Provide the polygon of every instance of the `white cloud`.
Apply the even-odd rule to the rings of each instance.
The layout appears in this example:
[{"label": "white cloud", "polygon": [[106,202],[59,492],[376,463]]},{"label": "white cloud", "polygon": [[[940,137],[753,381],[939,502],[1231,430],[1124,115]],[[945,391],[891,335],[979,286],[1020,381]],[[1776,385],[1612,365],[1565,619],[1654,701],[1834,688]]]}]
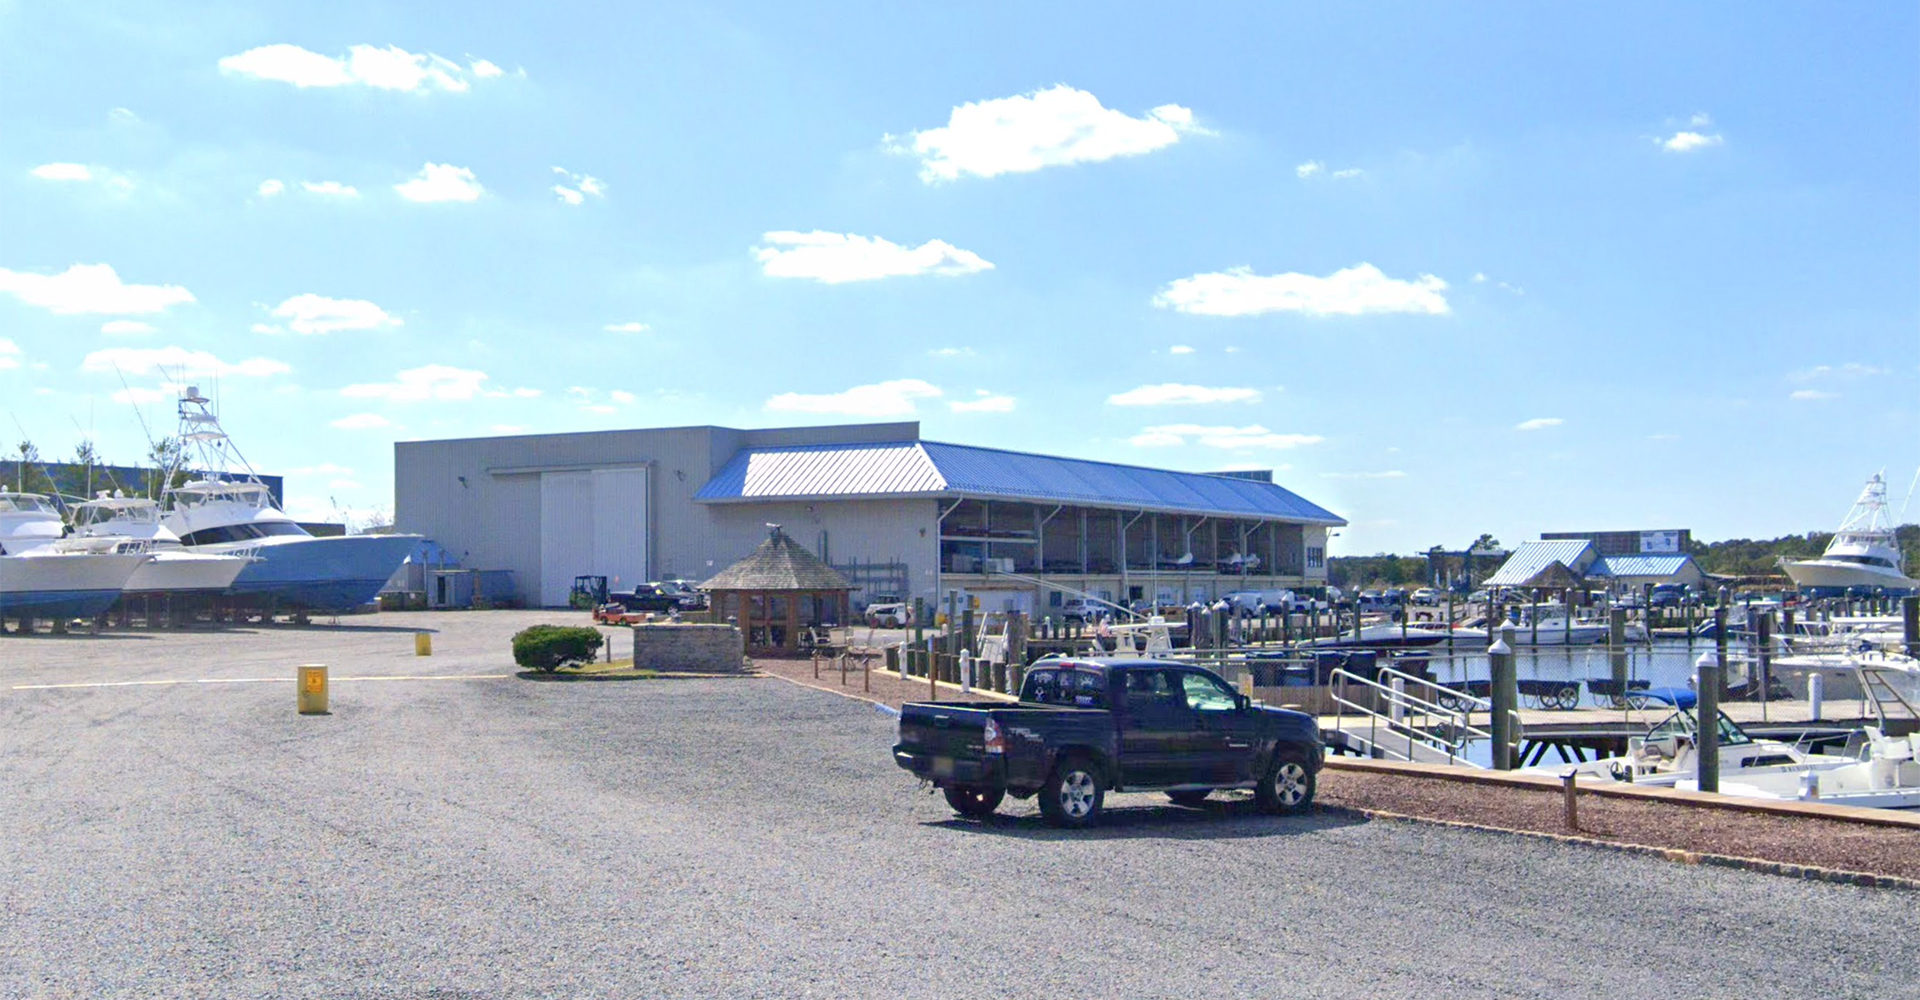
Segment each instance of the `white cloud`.
[{"label": "white cloud", "polygon": [[1330,177],[1335,180],[1348,179],[1362,176],[1365,172],[1360,168],[1345,168],[1331,173]]},{"label": "white cloud", "polygon": [[1449,287],[1444,280],[1426,273],[1411,281],[1391,279],[1370,263],[1363,263],[1320,277],[1293,272],[1269,276],[1256,275],[1245,266],[1223,272],[1203,273],[1173,281],[1153,299],[1153,305],[1192,314],[1224,316],[1257,315],[1272,312],[1296,312],[1312,315],[1353,315],[1391,313],[1446,315],[1451,309],[1442,293]]},{"label": "white cloud", "polygon": [[1323,172],[1326,166],[1320,161],[1307,161],[1296,166],[1295,170],[1297,178],[1308,179]]},{"label": "white cloud", "polygon": [[[371,330],[400,326],[404,322],[370,301],[333,299],[310,293],[289,297],[273,309],[272,314],[275,318],[287,321],[287,325],[294,333],[306,335],[325,334],[338,331]],[[279,332],[279,328],[255,325],[255,332]]]},{"label": "white cloud", "polygon": [[1176,355],[1189,355],[1195,353],[1195,349],[1188,345],[1174,345],[1169,348],[1169,354]]},{"label": "white cloud", "polygon": [[81,370],[87,372],[138,375],[162,374],[182,377],[204,375],[263,377],[287,373],[293,370],[286,363],[266,358],[253,358],[235,362],[225,362],[209,352],[189,350],[176,345],[162,348],[115,347],[91,352],[82,361]]},{"label": "white cloud", "polygon": [[1829,391],[1808,389],[1794,390],[1789,396],[1790,401],[1818,401],[1834,399],[1839,397],[1838,393]]},{"label": "white cloud", "polygon": [[341,429],[352,430],[366,430],[392,426],[392,422],[381,415],[370,413],[359,413],[340,418],[330,422],[331,426]]},{"label": "white cloud", "polygon": [[171,394],[157,389],[142,387],[131,387],[114,391],[110,397],[113,402],[138,406],[160,403],[176,398]]},{"label": "white cloud", "polygon": [[1241,402],[1252,403],[1260,401],[1261,394],[1253,388],[1211,387],[1173,383],[1147,385],[1107,397],[1108,404],[1124,406],[1144,406]]},{"label": "white cloud", "polygon": [[574,173],[563,167],[555,166],[552,171],[568,179],[566,184],[555,185],[550,189],[566,204],[576,206],[583,204],[589,197],[604,197],[606,189],[605,183],[590,175]]},{"label": "white cloud", "polygon": [[488,376],[484,372],[436,364],[428,365],[399,372],[394,382],[348,385],[340,390],[340,395],[351,398],[383,398],[399,402],[470,400],[479,395]]},{"label": "white cloud", "polygon": [[838,283],[927,274],[957,276],[991,269],[995,266],[978,255],[936,239],[908,249],[881,238],[825,232],[774,231],[763,234],[765,245],[752,249],[765,274],[772,277],[807,278],[826,283]]},{"label": "white cloud", "polygon": [[484,193],[484,187],[478,183],[472,170],[447,164],[426,163],[415,178],[394,186],[395,190],[407,200],[424,203],[445,202],[474,202]]},{"label": "white cloud", "polygon": [[1487,275],[1483,272],[1476,272],[1471,279],[1474,283],[1485,283],[1488,279]]},{"label": "white cloud", "polygon": [[633,404],[638,399],[633,393],[623,390],[614,389],[609,392],[609,396],[613,402],[620,404],[627,405]]},{"label": "white cloud", "polygon": [[273,197],[282,194],[286,189],[285,183],[278,179],[270,179],[261,182],[257,188],[257,194],[262,197]]},{"label": "white cloud", "polygon": [[1819,365],[1790,374],[1789,378],[1796,381],[1810,381],[1827,378],[1851,379],[1891,374],[1891,369],[1867,365],[1856,362],[1848,362],[1838,366]]},{"label": "white cloud", "polygon": [[1015,410],[1017,401],[1014,397],[994,394],[987,390],[976,390],[976,398],[968,401],[953,401],[948,404],[954,413],[1007,413]]},{"label": "white cloud", "polygon": [[540,397],[543,393],[537,388],[520,387],[513,390],[512,394],[514,397],[527,399]]},{"label": "white cloud", "polygon": [[1691,131],[1680,131],[1663,140],[1655,139],[1668,152],[1683,153],[1703,148],[1721,145],[1724,138],[1718,134],[1707,134]]},{"label": "white cloud", "polygon": [[345,57],[330,57],[287,43],[257,47],[219,60],[219,68],[227,74],[288,83],[300,88],[363,85],[383,90],[464,92],[471,88],[470,80],[502,76],[498,66],[484,60],[476,60],[467,68],[432,53],[413,54],[394,46],[379,48],[369,45],[353,45]]},{"label": "white cloud", "polygon": [[1317,435],[1275,433],[1258,424],[1242,427],[1187,424],[1149,426],[1130,439],[1131,444],[1142,447],[1181,447],[1192,441],[1221,449],[1238,450],[1260,449],[1283,450],[1322,442],[1324,437]]},{"label": "white cloud", "polygon": [[946,126],[914,132],[900,142],[889,136],[882,140],[890,150],[918,156],[922,164],[920,178],[927,183],[954,180],[966,173],[982,177],[1144,154],[1177,143],[1184,134],[1208,134],[1194,124],[1191,109],[1171,104],[1155,108],[1139,119],[1103,106],[1093,94],[1062,85],[1029,94],[975,102],[953,108]]},{"label": "white cloud", "polygon": [[323,181],[319,182],[303,181],[302,186],[308,193],[325,196],[350,198],[359,196],[358,190],[352,186],[336,181]]},{"label": "white cloud", "polygon": [[1514,429],[1522,431],[1531,431],[1560,426],[1565,422],[1562,418],[1554,417],[1544,417],[1542,418],[1534,418],[1523,421],[1516,425]]},{"label": "white cloud", "polygon": [[91,181],[94,177],[90,168],[84,164],[64,162],[52,162],[35,167],[29,172],[34,176],[44,180],[74,182],[82,182]]},{"label": "white cloud", "polygon": [[156,332],[156,328],[145,322],[130,320],[113,320],[102,324],[101,333],[109,336],[130,335],[142,335]]},{"label": "white cloud", "polygon": [[971,347],[944,347],[930,350],[928,353],[936,357],[946,358],[965,357],[975,356],[976,352]]},{"label": "white cloud", "polygon": [[642,333],[650,330],[650,325],[636,321],[604,325],[603,330],[607,332],[624,333]]},{"label": "white cloud", "polygon": [[1322,473],[1322,478],[1349,480],[1366,480],[1399,479],[1408,477],[1406,472],[1399,470],[1388,470],[1375,472],[1330,472]]},{"label": "white cloud", "polygon": [[0,338],[0,370],[4,370],[17,368],[20,364],[16,357],[22,353],[17,344],[8,338]]},{"label": "white cloud", "polygon": [[1710,127],[1712,123],[1711,116],[1704,112],[1697,112],[1690,117],[1689,124],[1695,128]]},{"label": "white cloud", "polygon": [[916,411],[915,400],[942,396],[942,390],[920,379],[902,379],[854,387],[839,393],[813,395],[794,393],[784,393],[770,398],[765,405],[766,409],[776,411],[882,417],[913,415]]},{"label": "white cloud", "polygon": [[194,296],[183,287],[171,285],[124,285],[113,268],[106,264],[74,264],[60,274],[51,276],[0,268],[0,292],[13,294],[27,304],[47,309],[57,314],[140,314],[160,312],[172,305],[195,302]]}]

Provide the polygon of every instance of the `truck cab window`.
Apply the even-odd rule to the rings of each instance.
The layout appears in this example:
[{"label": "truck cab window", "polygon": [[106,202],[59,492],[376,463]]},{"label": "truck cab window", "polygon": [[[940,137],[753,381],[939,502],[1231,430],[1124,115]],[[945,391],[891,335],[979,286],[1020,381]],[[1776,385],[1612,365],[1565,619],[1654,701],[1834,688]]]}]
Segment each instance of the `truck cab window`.
[{"label": "truck cab window", "polygon": [[1073,673],[1074,686],[1072,702],[1076,707],[1107,708],[1106,676],[1102,673],[1080,670]]},{"label": "truck cab window", "polygon": [[1025,700],[1041,703],[1053,703],[1057,701],[1055,691],[1058,679],[1058,672],[1054,670],[1039,670],[1031,673],[1026,682]]},{"label": "truck cab window", "polygon": [[1188,705],[1195,711],[1206,712],[1234,711],[1238,709],[1238,701],[1225,685],[1211,677],[1196,673],[1185,673],[1181,676]]}]

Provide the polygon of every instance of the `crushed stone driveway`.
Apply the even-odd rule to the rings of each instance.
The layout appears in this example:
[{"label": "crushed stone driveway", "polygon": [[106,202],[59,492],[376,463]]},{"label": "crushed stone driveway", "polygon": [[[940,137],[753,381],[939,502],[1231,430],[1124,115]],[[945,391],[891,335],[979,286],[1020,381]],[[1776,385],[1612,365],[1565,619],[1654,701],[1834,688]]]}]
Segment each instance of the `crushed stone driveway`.
[{"label": "crushed stone driveway", "polygon": [[[487,676],[476,659],[432,666],[472,680],[337,684],[331,717],[297,717],[291,682],[35,688],[71,675],[107,676],[110,663],[39,667],[12,657],[0,670],[0,995],[12,997],[812,996],[829,997],[1702,997],[1920,995],[1912,973],[1912,895],[1689,866],[1502,835],[1324,815],[1269,819],[1234,801],[1190,811],[1148,795],[1113,796],[1104,827],[1075,835],[1043,827],[1031,803],[1010,802],[990,824],[960,821],[890,762],[894,721],[869,705],[771,678],[554,684]],[[203,665],[173,657],[158,639],[122,669],[144,680],[193,679]],[[404,635],[367,640],[385,655]]]}]

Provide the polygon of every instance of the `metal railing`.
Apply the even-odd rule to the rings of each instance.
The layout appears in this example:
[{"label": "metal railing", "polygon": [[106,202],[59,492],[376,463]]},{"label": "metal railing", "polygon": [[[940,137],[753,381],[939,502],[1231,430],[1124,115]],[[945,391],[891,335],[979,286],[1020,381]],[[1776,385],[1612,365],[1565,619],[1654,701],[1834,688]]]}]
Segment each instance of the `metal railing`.
[{"label": "metal railing", "polygon": [[[1334,726],[1351,741],[1364,744],[1372,755],[1408,761],[1432,762],[1442,756],[1447,764],[1469,764],[1464,749],[1474,739],[1492,740],[1492,732],[1471,724],[1471,712],[1492,712],[1491,702],[1419,677],[1384,667],[1376,671],[1384,683],[1339,668],[1330,672],[1331,699],[1341,707]],[[1360,719],[1349,723],[1347,708]],[[1441,704],[1443,698],[1458,708]]]}]

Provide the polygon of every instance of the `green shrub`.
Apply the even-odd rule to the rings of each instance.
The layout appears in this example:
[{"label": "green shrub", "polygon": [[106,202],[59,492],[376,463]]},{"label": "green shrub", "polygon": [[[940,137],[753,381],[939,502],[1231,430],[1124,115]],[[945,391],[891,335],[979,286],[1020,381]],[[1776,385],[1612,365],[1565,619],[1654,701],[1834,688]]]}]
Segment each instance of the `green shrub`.
[{"label": "green shrub", "polygon": [[512,637],[513,660],[520,666],[551,672],[563,666],[593,662],[604,641],[598,630],[587,627],[536,625],[523,630]]}]

